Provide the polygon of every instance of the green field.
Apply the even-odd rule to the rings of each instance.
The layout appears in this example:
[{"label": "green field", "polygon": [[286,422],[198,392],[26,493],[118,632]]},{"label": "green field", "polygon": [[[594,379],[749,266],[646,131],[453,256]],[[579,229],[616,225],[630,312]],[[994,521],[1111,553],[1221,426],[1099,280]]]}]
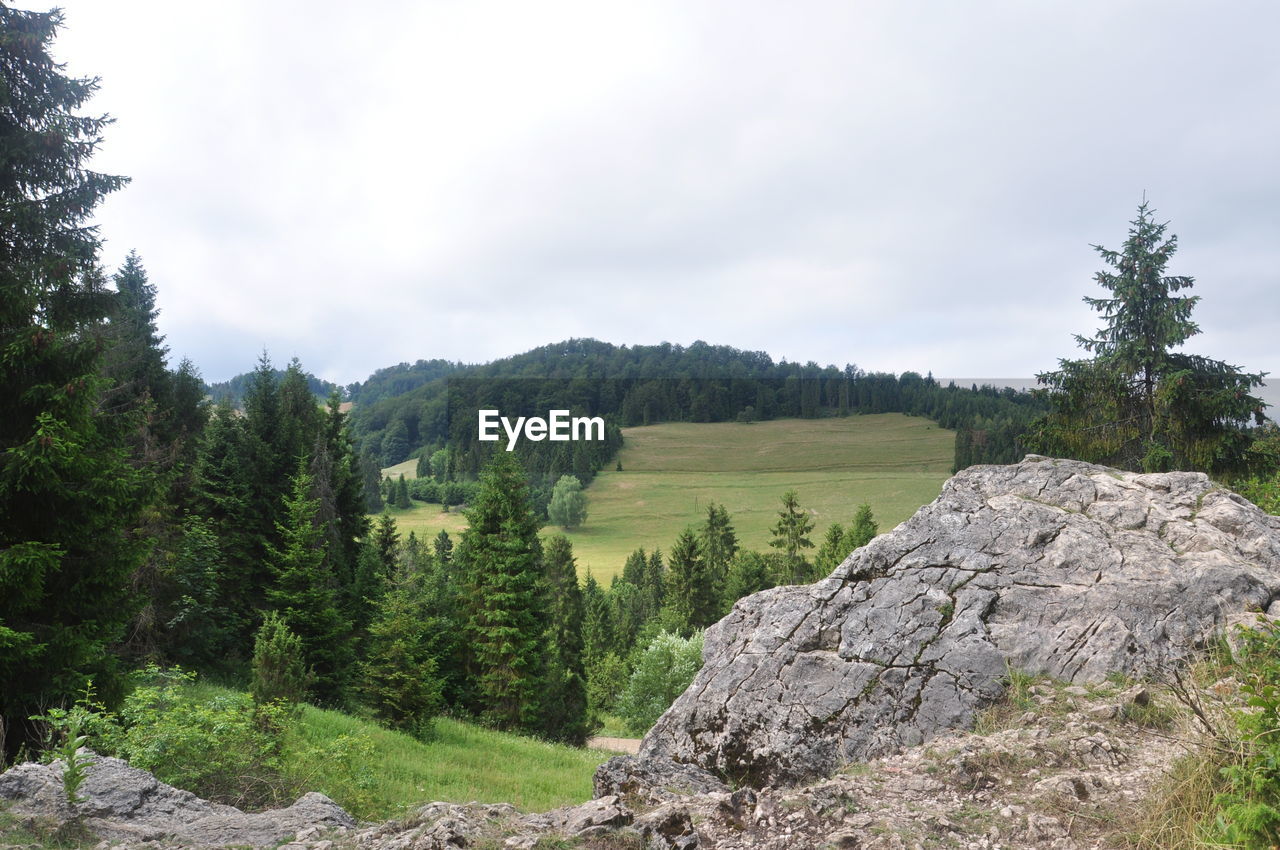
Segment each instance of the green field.
[{"label": "green field", "polygon": [[587,524],[570,534],[580,566],[607,582],[636,546],[669,548],[682,528],[702,521],[708,502],[721,502],[730,512],[742,546],[766,552],[784,491],[794,488],[801,504],[815,518],[815,547],[831,522],[849,523],[860,503],[869,503],[884,532],[936,497],[953,463],[954,435],[927,420],[897,413],[813,420],[784,420],[756,423],[672,424],[626,429],[620,457],[624,472],[603,471],[589,487]]},{"label": "green field", "polygon": [[[588,518],[585,526],[570,533],[580,569],[606,583],[620,570],[627,555],[637,547],[669,549],[683,527],[702,521],[709,502],[720,502],[730,511],[742,546],[766,551],[783,492],[792,488],[817,524],[811,537],[817,546],[831,521],[848,523],[861,502],[870,504],[883,532],[893,527],[937,496],[953,462],[954,434],[925,419],[896,413],[811,420],[781,420],[757,423],[667,424],[624,429],[623,472],[605,469],[588,488]],[[443,527],[456,536],[466,525],[461,513],[442,513],[437,505],[417,505],[409,511],[392,511],[402,531],[430,537]],[[397,475],[407,465],[394,466]]]}]

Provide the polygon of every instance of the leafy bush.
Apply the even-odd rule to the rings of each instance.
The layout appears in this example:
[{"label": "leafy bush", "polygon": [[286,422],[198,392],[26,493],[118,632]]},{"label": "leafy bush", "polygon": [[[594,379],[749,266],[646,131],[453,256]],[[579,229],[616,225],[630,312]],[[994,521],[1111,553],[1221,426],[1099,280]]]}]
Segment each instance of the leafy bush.
[{"label": "leafy bush", "polygon": [[1269,848],[1280,845],[1280,624],[1259,616],[1259,622],[1251,629],[1240,629],[1241,645],[1237,656],[1239,685],[1246,698],[1246,708],[1236,713],[1235,721],[1239,736],[1237,746],[1240,757],[1222,771],[1230,786],[1214,801],[1221,810],[1215,822],[1217,838],[1230,846],[1248,848]]},{"label": "leafy bush", "polygon": [[287,710],[278,703],[257,704],[249,694],[225,691],[203,698],[191,688],[196,675],[176,670],[163,671],[153,666],[146,670],[149,682],[138,687],[127,697],[119,715],[123,731],[115,750],[133,766],[150,771],[163,781],[205,798],[242,807],[279,804],[293,791],[282,772],[281,745]]},{"label": "leafy bush", "polygon": [[644,734],[690,684],[702,664],[703,632],[698,630],[687,640],[665,630],[652,640],[641,654],[617,706],[617,712],[632,733],[638,735]]}]

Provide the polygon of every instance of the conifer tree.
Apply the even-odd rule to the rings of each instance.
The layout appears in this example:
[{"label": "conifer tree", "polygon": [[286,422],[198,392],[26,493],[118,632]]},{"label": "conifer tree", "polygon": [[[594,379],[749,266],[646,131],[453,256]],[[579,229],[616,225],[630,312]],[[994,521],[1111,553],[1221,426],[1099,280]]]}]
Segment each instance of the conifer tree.
[{"label": "conifer tree", "polygon": [[138,425],[133,416],[111,416],[103,407],[99,330],[113,303],[98,266],[98,230],[86,223],[102,197],[124,185],[124,179],[96,173],[86,167],[109,119],[77,114],[96,88],[96,80],[67,77],[48,51],[62,20],[61,12],[32,12],[0,6],[0,89],[5,97],[0,132],[0,221],[4,234],[0,253],[0,393],[4,406],[0,421],[0,683],[0,722],[6,727],[6,754],[31,741],[27,717],[81,692],[91,677],[99,694],[110,701],[119,693],[112,650],[136,606],[127,580],[144,555],[142,542],[129,535],[152,491],[146,475],[130,463],[127,441]]},{"label": "conifer tree", "polygon": [[401,473],[395,485],[395,507],[402,510],[407,510],[412,507],[407,482],[403,473]]},{"label": "conifer tree", "polygon": [[438,532],[432,543],[433,551],[433,558],[440,569],[447,569],[452,562],[453,558],[453,543],[447,531],[443,529]]},{"label": "conifer tree", "polygon": [[322,529],[316,524],[317,502],[309,496],[313,481],[301,462],[292,480],[291,492],[285,501],[283,516],[277,530],[282,543],[269,549],[274,581],[267,595],[272,606],[302,642],[304,663],[314,672],[315,680],[312,691],[319,702],[334,704],[342,702],[345,696],[351,655],[348,641],[350,628],[338,609],[336,583],[333,576],[326,571]]},{"label": "conifer tree", "polygon": [[396,576],[393,587],[382,599],[377,615],[369,627],[365,660],[361,666],[360,692],[363,700],[387,725],[426,738],[431,720],[443,705],[444,684],[439,675],[439,661],[434,651],[434,637],[448,630],[448,624],[436,615],[427,604],[421,574],[401,573]]},{"label": "conifer tree", "polygon": [[797,493],[791,489],[782,496],[783,507],[779,514],[779,518],[773,529],[773,538],[770,542],[770,546],[780,550],[786,559],[788,579],[791,583],[804,583],[810,579],[810,566],[803,556],[803,549],[813,548],[813,543],[807,536],[814,526],[814,520],[799,507]]},{"label": "conifer tree", "polygon": [[828,529],[823,541],[816,554],[814,563],[815,571],[820,577],[828,574],[843,561],[852,549],[846,540],[845,528],[839,523],[833,523]]},{"label": "conifer tree", "polygon": [[585,743],[589,728],[587,712],[586,677],[583,659],[583,601],[570,541],[562,535],[554,535],[546,541],[544,552],[545,572],[548,587],[547,684],[543,722],[544,734],[553,739],[576,745]]},{"label": "conifer tree", "polygon": [[846,535],[845,544],[849,553],[871,542],[878,533],[878,525],[873,516],[870,506],[864,503],[858,507],[853,521]]},{"label": "conifer tree", "polygon": [[737,600],[754,593],[773,587],[776,583],[775,576],[780,568],[773,562],[781,559],[781,555],[767,555],[752,551],[745,550],[739,552],[730,567],[724,591],[723,610],[729,610]]},{"label": "conifer tree", "polygon": [[697,535],[692,529],[686,528],[679,536],[671,551],[669,558],[668,592],[668,606],[670,613],[670,623],[683,635],[691,634],[694,630],[705,627],[719,618],[720,600],[712,583]]},{"label": "conifer tree", "polygon": [[[722,597],[725,582],[730,563],[738,550],[738,542],[729,514],[722,504],[711,503],[707,507],[707,517],[700,531],[699,538],[700,545],[706,564],[711,593],[718,600]],[[718,610],[716,619],[724,612]]]},{"label": "conifer tree", "polygon": [[1246,467],[1250,423],[1263,424],[1263,401],[1252,394],[1264,375],[1246,373],[1223,362],[1174,350],[1200,331],[1190,316],[1199,296],[1176,295],[1194,286],[1192,277],[1165,275],[1166,266],[1177,249],[1177,236],[1164,237],[1168,223],[1157,224],[1144,198],[1121,251],[1093,246],[1112,271],[1099,271],[1094,278],[1110,297],[1085,297],[1084,301],[1101,314],[1105,323],[1093,337],[1076,336],[1077,344],[1095,356],[1089,360],[1061,360],[1057,371],[1037,375],[1053,410],[1034,422],[1021,441],[1034,451],[1149,472],[1181,469],[1230,474]]},{"label": "conifer tree", "polygon": [[542,727],[542,697],[546,680],[543,652],[545,644],[546,590],[543,578],[542,549],[523,469],[511,453],[498,452],[483,470],[474,502],[466,514],[468,522],[455,556],[463,566],[467,642],[471,653],[471,684],[474,689],[474,707],[485,720],[501,728],[534,732]]}]

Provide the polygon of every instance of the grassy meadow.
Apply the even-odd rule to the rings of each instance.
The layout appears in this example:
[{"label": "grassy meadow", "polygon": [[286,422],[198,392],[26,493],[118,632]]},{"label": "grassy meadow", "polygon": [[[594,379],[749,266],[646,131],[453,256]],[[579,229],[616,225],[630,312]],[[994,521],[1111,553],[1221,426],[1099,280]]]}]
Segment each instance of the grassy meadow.
[{"label": "grassy meadow", "polygon": [[[637,547],[669,549],[683,527],[702,521],[708,502],[723,503],[730,513],[742,546],[766,551],[783,492],[796,489],[800,503],[816,520],[812,539],[817,547],[830,522],[850,523],[859,503],[869,503],[882,531],[892,528],[937,496],[953,462],[954,434],[925,419],[895,413],[810,420],[782,420],[754,423],[674,423],[624,429],[623,471],[602,470],[587,490],[589,515],[584,526],[569,533],[582,575],[589,571],[605,584],[621,569],[627,555]],[[420,538],[431,538],[442,527],[455,537],[466,525],[461,512],[442,513],[438,505],[416,504],[411,510],[391,511],[404,535],[413,529]],[[385,470],[387,474],[413,476],[414,461]]]},{"label": "grassy meadow", "polygon": [[[418,805],[429,801],[510,803],[525,811],[544,811],[564,805],[581,803],[591,798],[593,770],[614,754],[553,744],[440,717],[435,720],[435,738],[427,743],[338,712],[304,705],[299,722],[291,732],[286,749],[297,754],[290,769],[311,780],[306,787],[323,792],[361,818],[376,819],[398,816]],[[330,769],[326,757],[312,756],[316,763],[308,763],[308,752],[324,754],[324,745],[345,735],[368,743],[368,758],[360,761],[366,771],[362,782]]]}]

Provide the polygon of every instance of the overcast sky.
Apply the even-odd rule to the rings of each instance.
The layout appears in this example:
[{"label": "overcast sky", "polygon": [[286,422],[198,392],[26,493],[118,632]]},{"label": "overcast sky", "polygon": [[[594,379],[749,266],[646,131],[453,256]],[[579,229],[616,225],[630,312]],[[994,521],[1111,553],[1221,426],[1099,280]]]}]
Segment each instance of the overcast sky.
[{"label": "overcast sky", "polygon": [[1280,372],[1280,53],[1280,5],[1266,2],[770,2],[558,2],[258,0],[195,4],[158,0],[63,0],[67,21],[54,49],[74,74],[102,77],[91,110],[115,116],[94,167],[133,178],[98,213],[110,268],[137,249],[158,291],[161,329],[175,359],[189,356],[210,381],[248,370],[265,347],[278,365],[295,355],[315,374],[346,384],[393,363],[439,357],[476,363],[576,336],[629,344],[705,340],[801,361],[968,376],[1028,376],[1079,353],[1071,337],[1099,326],[1081,296],[1103,294],[1091,277],[1102,265],[1090,243],[1119,248],[1144,192],[1181,245],[1170,272],[1196,276],[1201,333],[1186,348],[1255,371]]}]

